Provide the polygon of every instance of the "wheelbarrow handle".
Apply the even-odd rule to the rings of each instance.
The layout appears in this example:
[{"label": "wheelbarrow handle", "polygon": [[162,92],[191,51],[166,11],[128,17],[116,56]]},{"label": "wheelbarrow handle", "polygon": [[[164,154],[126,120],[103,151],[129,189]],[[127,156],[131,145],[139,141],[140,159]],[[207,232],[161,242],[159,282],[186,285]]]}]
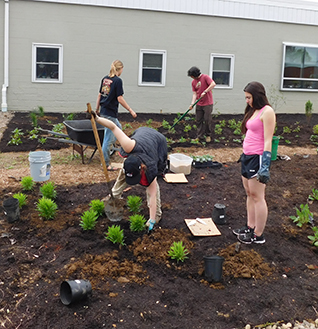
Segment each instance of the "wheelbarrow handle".
[{"label": "wheelbarrow handle", "polygon": [[[177,121],[173,124],[169,130],[170,130],[179,122],[187,115],[190,110],[189,108]],[[201,97],[199,98],[198,98],[192,106],[192,108],[203,98]]]}]

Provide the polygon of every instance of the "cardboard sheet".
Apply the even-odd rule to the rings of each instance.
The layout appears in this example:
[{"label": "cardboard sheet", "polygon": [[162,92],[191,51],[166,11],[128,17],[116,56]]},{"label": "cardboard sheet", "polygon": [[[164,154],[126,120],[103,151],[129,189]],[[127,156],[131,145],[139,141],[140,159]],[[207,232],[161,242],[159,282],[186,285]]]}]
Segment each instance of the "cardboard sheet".
[{"label": "cardboard sheet", "polygon": [[221,235],[221,233],[213,221],[212,218],[198,218],[194,219],[185,219],[185,221],[189,229],[194,236],[216,236]]},{"label": "cardboard sheet", "polygon": [[187,178],[186,178],[184,173],[175,173],[177,174],[170,173],[166,173],[164,179],[167,183],[188,183],[188,182]]}]

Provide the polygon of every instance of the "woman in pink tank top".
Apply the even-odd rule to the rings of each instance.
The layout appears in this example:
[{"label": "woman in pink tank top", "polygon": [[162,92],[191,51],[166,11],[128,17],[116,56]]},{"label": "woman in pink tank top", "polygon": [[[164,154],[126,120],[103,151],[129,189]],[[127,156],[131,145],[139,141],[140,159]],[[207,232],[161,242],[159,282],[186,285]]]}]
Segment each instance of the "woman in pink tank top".
[{"label": "woman in pink tank top", "polygon": [[241,167],[242,181],[247,197],[246,201],[247,215],[247,224],[239,229],[234,229],[233,232],[237,236],[239,241],[247,244],[256,243],[261,244],[266,242],[263,234],[266,224],[268,213],[267,204],[265,198],[265,192],[266,184],[270,178],[271,149],[273,136],[276,124],[276,116],[273,108],[269,105],[264,86],[258,82],[251,82],[244,88],[246,103],[245,114],[242,123],[242,133],[246,135],[243,144],[243,153],[241,157]]}]

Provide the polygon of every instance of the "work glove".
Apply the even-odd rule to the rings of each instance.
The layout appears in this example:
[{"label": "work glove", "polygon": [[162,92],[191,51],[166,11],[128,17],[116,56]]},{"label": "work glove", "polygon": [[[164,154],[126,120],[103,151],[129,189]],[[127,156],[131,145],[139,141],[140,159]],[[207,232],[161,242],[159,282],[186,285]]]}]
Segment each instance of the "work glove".
[{"label": "work glove", "polygon": [[262,155],[262,163],[260,168],[257,173],[257,180],[261,183],[265,184],[269,181],[270,177],[270,172],[269,172],[271,161],[271,152],[267,151],[264,151]]},{"label": "work glove", "polygon": [[86,119],[91,119],[93,117],[96,121],[96,113],[92,110],[91,109],[91,113],[90,113],[86,111]]},{"label": "work glove", "polygon": [[153,231],[154,226],[156,223],[156,221],[152,219],[149,219],[146,224],[147,227],[148,225],[148,231],[149,233],[152,229]]}]

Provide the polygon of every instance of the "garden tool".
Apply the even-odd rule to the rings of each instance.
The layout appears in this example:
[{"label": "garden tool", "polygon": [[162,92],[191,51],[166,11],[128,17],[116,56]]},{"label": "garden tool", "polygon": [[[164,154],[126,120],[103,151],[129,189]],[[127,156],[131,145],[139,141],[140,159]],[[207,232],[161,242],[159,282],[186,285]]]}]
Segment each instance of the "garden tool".
[{"label": "garden tool", "polygon": [[[90,118],[95,138],[96,143],[100,156],[108,188],[110,192],[110,198],[104,198],[105,208],[105,212],[107,216],[110,221],[121,221],[123,213],[123,208],[125,201],[122,199],[118,199],[114,198],[110,184],[110,181],[106,164],[104,157],[98,132],[96,125],[95,119],[92,114]],[[87,103],[87,112],[91,115],[92,111],[90,103]]]},{"label": "garden tool", "polygon": [[[189,108],[175,123],[171,126],[169,130],[170,130],[179,122],[187,115],[190,110]],[[200,98],[196,100],[192,107],[193,108],[202,98],[201,96]]]}]

